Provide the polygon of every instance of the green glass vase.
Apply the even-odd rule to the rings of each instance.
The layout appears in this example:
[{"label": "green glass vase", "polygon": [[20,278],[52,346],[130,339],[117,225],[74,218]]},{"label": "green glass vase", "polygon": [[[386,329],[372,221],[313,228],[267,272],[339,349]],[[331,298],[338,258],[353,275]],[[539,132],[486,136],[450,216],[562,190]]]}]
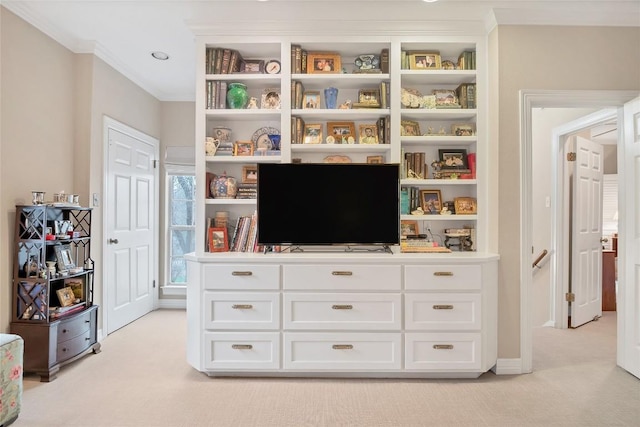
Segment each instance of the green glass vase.
[{"label": "green glass vase", "polygon": [[249,97],[246,85],[239,83],[229,83],[228,90],[226,95],[227,103],[227,107],[231,109],[244,109],[248,103]]}]

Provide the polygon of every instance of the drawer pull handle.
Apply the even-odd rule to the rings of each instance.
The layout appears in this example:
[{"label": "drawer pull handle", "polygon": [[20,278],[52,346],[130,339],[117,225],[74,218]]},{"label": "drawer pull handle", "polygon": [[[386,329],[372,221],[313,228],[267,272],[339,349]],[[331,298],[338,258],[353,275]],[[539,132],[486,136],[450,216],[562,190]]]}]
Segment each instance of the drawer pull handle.
[{"label": "drawer pull handle", "polygon": [[353,274],[353,272],[349,271],[334,271],[333,270],[332,275],[337,276],[352,276]]},{"label": "drawer pull handle", "polygon": [[347,304],[334,304],[336,305],[332,305],[332,309],[337,310],[349,310],[353,309],[353,305]]},{"label": "drawer pull handle", "polygon": [[453,276],[453,272],[437,271],[432,274],[435,276]]},{"label": "drawer pull handle", "polygon": [[233,271],[232,274],[232,276],[250,276],[252,275],[252,271]]},{"label": "drawer pull handle", "polygon": [[433,344],[433,349],[440,350],[451,350],[455,347],[453,345],[449,344],[435,344],[434,346]]},{"label": "drawer pull handle", "polygon": [[253,346],[249,344],[233,344],[232,347],[232,349],[249,350],[253,348]]},{"label": "drawer pull handle", "polygon": [[349,344],[336,344],[332,345],[332,348],[338,350],[348,350],[353,349],[353,345]]},{"label": "drawer pull handle", "polygon": [[253,305],[249,304],[235,304],[231,306],[233,307],[231,308],[236,309],[252,309],[253,307]]},{"label": "drawer pull handle", "polygon": [[433,305],[433,309],[436,310],[451,310],[455,307],[452,305]]}]

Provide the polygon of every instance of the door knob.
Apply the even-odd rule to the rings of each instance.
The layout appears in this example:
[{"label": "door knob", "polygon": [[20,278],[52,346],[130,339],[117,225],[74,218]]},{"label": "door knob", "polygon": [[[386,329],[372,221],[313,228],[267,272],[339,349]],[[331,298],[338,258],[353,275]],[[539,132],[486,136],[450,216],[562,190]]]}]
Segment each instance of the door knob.
[{"label": "door knob", "polygon": [[120,240],[111,238],[109,240],[108,238],[108,243],[113,244],[118,244]]},{"label": "door knob", "polygon": [[600,241],[601,243],[605,243],[608,242],[608,238],[601,238]]}]

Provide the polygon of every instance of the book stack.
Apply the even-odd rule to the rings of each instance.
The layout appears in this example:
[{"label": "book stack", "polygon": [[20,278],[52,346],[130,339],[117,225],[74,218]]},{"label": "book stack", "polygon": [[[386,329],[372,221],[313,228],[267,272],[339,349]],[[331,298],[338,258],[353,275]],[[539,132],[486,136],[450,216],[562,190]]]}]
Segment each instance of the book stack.
[{"label": "book stack", "polygon": [[83,310],[85,306],[85,302],[81,302],[69,306],[63,307],[50,307],[50,313],[49,317],[52,319],[55,319],[66,316],[79,311]]},{"label": "book stack", "polygon": [[243,216],[239,217],[234,230],[232,241],[230,248],[230,252],[260,252],[261,248],[257,244],[257,214],[255,213],[250,216]]},{"label": "book stack", "polygon": [[292,139],[291,144],[300,144],[304,143],[304,128],[305,124],[304,120],[300,117],[295,117],[291,116],[291,131]]},{"label": "book stack", "polygon": [[406,253],[449,253],[452,251],[445,247],[438,246],[436,242],[429,241],[426,239],[407,239],[400,242],[400,246],[401,252]]},{"label": "book stack", "polygon": [[421,179],[427,179],[428,170],[428,166],[425,162],[426,158],[424,152],[418,152],[414,153],[410,152],[406,152],[404,155],[404,171],[406,171],[406,178]]},{"label": "book stack", "polygon": [[458,97],[458,102],[461,108],[472,109],[476,108],[476,83],[464,83],[457,86],[456,93]]},{"label": "book stack", "polygon": [[465,51],[459,54],[457,67],[461,70],[476,70],[476,51]]},{"label": "book stack", "polygon": [[291,74],[305,74],[307,69],[307,57],[308,53],[299,45],[291,44]]},{"label": "book stack", "polygon": [[218,48],[210,47],[206,49],[206,57],[205,62],[206,74],[230,74],[240,72],[243,59],[241,55],[237,50],[225,48]]},{"label": "book stack", "polygon": [[253,183],[241,183],[237,185],[237,190],[236,199],[257,199],[257,184]]},{"label": "book stack", "polygon": [[206,82],[206,109],[226,109],[226,104],[227,82],[224,81],[208,80]]}]

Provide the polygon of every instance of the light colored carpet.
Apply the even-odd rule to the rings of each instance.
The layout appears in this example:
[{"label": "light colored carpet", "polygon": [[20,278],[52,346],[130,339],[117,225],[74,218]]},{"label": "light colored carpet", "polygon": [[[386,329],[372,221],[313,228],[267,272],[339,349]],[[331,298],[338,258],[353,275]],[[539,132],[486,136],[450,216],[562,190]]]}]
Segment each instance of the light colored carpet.
[{"label": "light colored carpet", "polygon": [[22,411],[14,427],[97,426],[120,427],[179,427],[222,426],[291,427],[312,426],[583,426],[640,426],[640,380],[615,366],[615,313],[606,313],[603,318],[575,330],[536,329],[534,339],[534,374],[501,377],[489,372],[474,380],[430,380],[259,378],[210,378],[187,365],[185,356],[186,316],[184,311],[160,309],[105,338],[99,355],[90,355],[62,369],[57,379],[50,383],[40,383],[37,376],[26,376]]}]

